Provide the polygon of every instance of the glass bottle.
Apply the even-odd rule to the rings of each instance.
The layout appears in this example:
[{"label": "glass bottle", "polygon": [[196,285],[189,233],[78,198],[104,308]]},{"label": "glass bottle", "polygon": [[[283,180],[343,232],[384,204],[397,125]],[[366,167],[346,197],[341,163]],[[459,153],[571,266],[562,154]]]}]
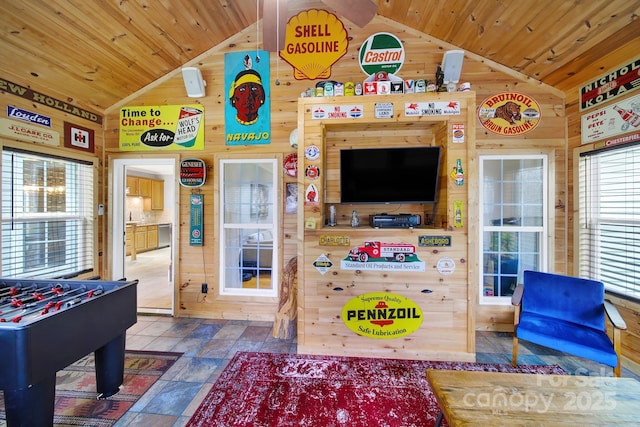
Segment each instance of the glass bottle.
[{"label": "glass bottle", "polygon": [[351,222],[351,226],[354,227],[358,227],[359,225],[359,219],[356,210],[353,210],[352,213]]},{"label": "glass bottle", "polygon": [[457,159],[456,162],[456,171],[455,184],[460,186],[464,184],[464,172],[461,163],[461,159]]}]

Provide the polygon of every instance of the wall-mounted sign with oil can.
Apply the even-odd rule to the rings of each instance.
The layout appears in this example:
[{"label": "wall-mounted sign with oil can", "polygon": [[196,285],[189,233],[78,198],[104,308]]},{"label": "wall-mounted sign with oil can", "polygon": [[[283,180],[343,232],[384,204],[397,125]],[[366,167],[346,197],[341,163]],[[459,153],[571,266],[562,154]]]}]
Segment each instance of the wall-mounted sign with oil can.
[{"label": "wall-mounted sign with oil can", "polygon": [[185,187],[200,187],[205,183],[206,177],[206,165],[204,161],[200,159],[190,158],[192,159],[185,159],[180,162],[180,184]]},{"label": "wall-mounted sign with oil can", "polygon": [[387,339],[400,338],[411,334],[420,328],[423,320],[423,314],[420,308],[414,301],[397,294],[381,292],[360,295],[350,300],[342,308],[342,320],[347,327],[357,334],[368,338]]}]

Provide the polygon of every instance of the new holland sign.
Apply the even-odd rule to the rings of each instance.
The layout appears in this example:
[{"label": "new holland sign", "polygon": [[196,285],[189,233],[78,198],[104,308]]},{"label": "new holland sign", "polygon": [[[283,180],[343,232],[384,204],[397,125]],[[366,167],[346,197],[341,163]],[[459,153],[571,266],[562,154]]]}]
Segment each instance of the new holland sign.
[{"label": "new holland sign", "polygon": [[342,320],[349,329],[359,335],[371,338],[382,339],[390,339],[403,337],[409,335],[418,330],[422,323],[423,317],[421,309],[415,302],[400,295],[391,293],[380,292],[360,295],[350,300],[342,308]]}]

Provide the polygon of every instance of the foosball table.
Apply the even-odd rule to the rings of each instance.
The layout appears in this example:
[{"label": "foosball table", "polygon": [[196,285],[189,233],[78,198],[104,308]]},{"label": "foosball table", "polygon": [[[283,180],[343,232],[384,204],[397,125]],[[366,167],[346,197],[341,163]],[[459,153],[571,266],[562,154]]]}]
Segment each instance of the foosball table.
[{"label": "foosball table", "polygon": [[63,369],[91,352],[95,352],[97,398],[107,398],[118,392],[124,377],[124,359],[126,332],[137,320],[137,281],[57,280],[0,279],[0,355],[2,359],[0,366],[0,388],[4,393],[7,426],[51,426],[53,422],[55,394],[56,372]]}]

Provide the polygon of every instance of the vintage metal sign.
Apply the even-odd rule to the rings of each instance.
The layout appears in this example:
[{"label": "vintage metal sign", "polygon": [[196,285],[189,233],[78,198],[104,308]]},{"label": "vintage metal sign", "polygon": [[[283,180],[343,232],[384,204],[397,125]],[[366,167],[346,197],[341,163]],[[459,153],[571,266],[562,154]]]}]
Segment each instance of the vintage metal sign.
[{"label": "vintage metal sign", "polygon": [[60,146],[60,138],[59,133],[53,130],[35,126],[9,119],[0,118],[0,135],[20,140],[56,146]]},{"label": "vintage metal sign", "polygon": [[415,245],[407,243],[389,243],[377,241],[365,241],[361,246],[357,246],[351,249],[345,258],[341,262],[341,269],[346,270],[366,270],[389,271],[414,271],[418,272],[425,271],[425,263],[418,258]]},{"label": "vintage metal sign", "polygon": [[95,144],[94,137],[94,130],[64,121],[64,147],[71,148],[92,153],[94,153],[94,148]]},{"label": "vintage metal sign", "polygon": [[51,127],[51,118],[28,110],[21,109],[17,107],[9,105],[7,107],[7,116],[10,118],[19,120],[34,124],[43,125],[41,126]]},{"label": "vintage metal sign", "polygon": [[539,123],[541,116],[541,110],[539,104],[533,98],[521,93],[513,92],[505,92],[488,97],[483,101],[478,109],[478,118],[483,127],[489,131],[498,135],[507,136],[518,136],[532,131]]},{"label": "vintage metal sign", "polygon": [[438,101],[434,102],[421,102],[405,103],[405,116],[409,117],[426,116],[453,115],[460,115],[461,113],[459,101],[451,101],[445,102]]},{"label": "vintage metal sign", "polygon": [[330,270],[333,265],[333,264],[328,257],[324,254],[321,254],[313,263],[313,265],[316,269],[319,272],[323,275]]},{"label": "vintage metal sign", "polygon": [[41,104],[69,114],[71,114],[98,124],[102,124],[103,120],[102,116],[87,110],[78,107],[61,100],[51,97],[35,91],[27,87],[22,86],[5,79],[0,78],[0,90],[27,100]]},{"label": "vintage metal sign", "polygon": [[183,159],[180,163],[180,184],[185,187],[200,187],[205,183],[206,177],[206,165],[203,160],[194,158],[190,159]]},{"label": "vintage metal sign", "polygon": [[319,246],[350,246],[350,236],[322,235],[319,235]]},{"label": "vintage metal sign", "polygon": [[418,245],[425,247],[451,247],[451,236],[429,236],[423,235],[418,237]]},{"label": "vintage metal sign", "polygon": [[392,339],[407,336],[419,329],[423,321],[423,314],[419,306],[413,301],[401,295],[390,293],[381,292],[360,295],[350,300],[342,308],[342,320],[347,327],[357,334],[368,338],[385,339]]},{"label": "vintage metal sign", "polygon": [[640,88],[640,58],[636,58],[620,67],[598,77],[580,88],[580,111],[588,109],[626,94]]},{"label": "vintage metal sign", "polygon": [[124,151],[171,150],[204,150],[204,106],[199,104],[192,105],[137,106],[123,107],[120,111],[119,144],[119,150]]},{"label": "vintage metal sign", "polygon": [[232,52],[224,54],[225,92],[228,96],[224,105],[225,109],[225,143],[230,146],[271,144],[271,124],[270,59],[270,52],[262,50],[245,52]]},{"label": "vintage metal sign", "polygon": [[319,105],[315,106],[312,106],[311,110],[312,114],[312,119],[354,119],[363,118],[363,105]]},{"label": "vintage metal sign", "polygon": [[402,68],[405,60],[405,53],[404,46],[401,40],[393,34],[382,32],[369,36],[362,45],[359,51],[359,63],[362,70],[367,76],[372,76],[380,72],[393,76]]},{"label": "vintage metal sign", "polygon": [[622,100],[620,100],[616,103],[597,110],[592,111],[581,116],[581,132],[582,144],[594,142],[602,139],[615,137],[624,133],[636,130],[640,130],[640,94],[635,96]]},{"label": "vintage metal sign", "polygon": [[203,246],[203,194],[192,194],[190,197],[190,235],[189,242],[190,246]]},{"label": "vintage metal sign", "polygon": [[285,40],[285,46],[279,53],[280,57],[294,68],[294,78],[298,80],[311,80],[327,78],[331,76],[331,67],[348,52],[348,41],[347,32],[343,24],[337,16],[324,10],[311,9],[300,13],[289,20],[286,27]]}]

